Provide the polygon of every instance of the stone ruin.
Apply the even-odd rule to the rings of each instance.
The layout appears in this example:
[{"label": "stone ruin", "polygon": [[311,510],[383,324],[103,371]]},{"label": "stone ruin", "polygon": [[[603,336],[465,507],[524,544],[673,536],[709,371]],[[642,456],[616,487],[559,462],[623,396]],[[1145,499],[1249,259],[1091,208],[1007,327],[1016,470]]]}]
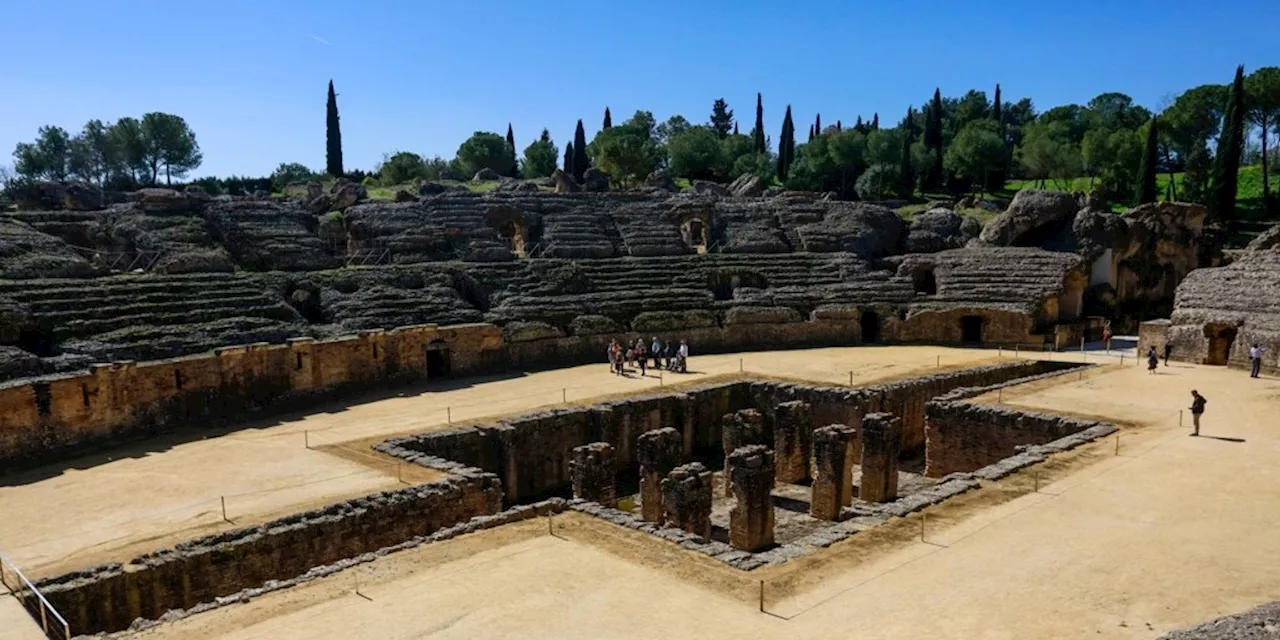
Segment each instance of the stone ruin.
[{"label": "stone ruin", "polygon": [[665,519],[669,525],[697,535],[703,543],[710,542],[712,530],[711,516],[712,502],[712,474],[701,463],[693,462],[673,469],[661,482],[661,493]]},{"label": "stone ruin", "polygon": [[852,472],[854,463],[853,444],[857,435],[854,429],[846,425],[836,424],[816,429],[812,432],[814,472],[810,513],[815,518],[831,521],[839,521],[841,509],[852,505]]},{"label": "stone ruin", "polygon": [[774,486],[774,456],[772,451],[761,445],[751,445],[735,449],[726,460],[726,467],[732,479],[731,485],[735,501],[730,513],[730,543],[736,549],[752,552],[763,550],[774,545],[774,506],[771,492]]},{"label": "stone ruin", "polygon": [[616,508],[618,504],[616,485],[616,473],[613,448],[609,443],[597,442],[573,448],[573,458],[570,462],[573,496],[579,499],[595,502],[608,507]]},{"label": "stone ruin", "polygon": [[662,486],[665,478],[680,464],[682,456],[682,437],[674,428],[666,427],[645,432],[637,438],[636,453],[640,468],[640,482],[642,517],[647,521],[662,524],[667,511],[664,505],[666,493]]}]

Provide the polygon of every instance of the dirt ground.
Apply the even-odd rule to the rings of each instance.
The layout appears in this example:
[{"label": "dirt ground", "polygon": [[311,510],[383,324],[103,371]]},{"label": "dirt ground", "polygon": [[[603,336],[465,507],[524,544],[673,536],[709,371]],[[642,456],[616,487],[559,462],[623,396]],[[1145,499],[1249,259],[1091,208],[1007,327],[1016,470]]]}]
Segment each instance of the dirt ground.
[{"label": "dirt ground", "polygon": [[[1280,563],[1280,435],[1274,415],[1280,396],[1280,380],[1251,380],[1242,371],[1176,364],[1153,377],[1137,366],[1114,366],[1091,375],[984,400],[1048,410],[1114,417],[1127,425],[1121,433],[924,512],[862,534],[795,563],[744,573],[646,536],[572,513],[555,517],[551,524],[544,518],[431,545],[283,592],[140,633],[147,638],[295,638],[650,637],[803,637],[1007,639],[1042,638],[1155,638],[1169,630],[1254,606],[1277,597],[1276,569]],[[1210,399],[1200,438],[1192,438],[1177,422],[1194,386]],[[766,614],[759,612],[762,579]]]},{"label": "dirt ground", "polygon": [[[118,562],[201,535],[256,523],[345,499],[436,477],[370,452],[368,445],[394,434],[418,432],[551,406],[689,383],[746,372],[844,384],[860,384],[996,360],[997,352],[926,347],[864,347],[768,352],[692,357],[690,374],[624,378],[611,375],[604,364],[478,380],[462,380],[386,398],[320,407],[310,412],[252,424],[231,432],[189,430],[34,471],[0,477],[0,550],[33,579],[108,562]],[[223,499],[231,524],[222,519]]]}]

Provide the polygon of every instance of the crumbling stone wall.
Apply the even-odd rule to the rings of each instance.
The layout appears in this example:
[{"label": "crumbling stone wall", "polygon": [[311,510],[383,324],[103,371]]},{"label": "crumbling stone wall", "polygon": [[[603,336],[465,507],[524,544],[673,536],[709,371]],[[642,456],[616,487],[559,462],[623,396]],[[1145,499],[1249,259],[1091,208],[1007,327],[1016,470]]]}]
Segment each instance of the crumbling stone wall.
[{"label": "crumbling stone wall", "polygon": [[831,425],[814,430],[812,438],[814,475],[809,515],[822,520],[838,521],[841,508],[852,504],[852,443],[856,434],[853,429],[845,425]]},{"label": "crumbling stone wall", "polygon": [[780,483],[796,483],[809,478],[809,461],[813,428],[810,404],[800,401],[790,401],[776,405],[772,422],[775,462],[775,480]]},{"label": "crumbling stone wall", "polygon": [[940,400],[928,404],[926,461],[925,476],[937,478],[956,472],[971,472],[1014,455],[1023,447],[1044,444],[1094,427],[1099,423],[1049,414],[1022,411],[1001,407]]},{"label": "crumbling stone wall", "polygon": [[704,543],[710,541],[712,526],[711,520],[712,498],[712,474],[700,463],[694,462],[674,468],[661,482],[662,503],[667,524],[699,536]]},{"label": "crumbling stone wall", "polygon": [[398,544],[479,516],[497,514],[501,509],[501,490],[496,476],[478,472],[455,476],[439,482],[375,494],[260,525],[213,535],[133,559],[127,565],[111,564],[42,581],[36,586],[79,635],[123,631],[137,618],[158,619],[171,609],[187,609],[270,581],[290,579],[316,567]]},{"label": "crumbling stone wall", "polygon": [[681,451],[682,439],[680,433],[669,427],[645,432],[639,436],[636,447],[640,468],[640,494],[642,517],[647,521],[662,524],[665,514],[662,482],[673,469],[680,464],[683,456]]},{"label": "crumbling stone wall", "polygon": [[887,502],[897,498],[899,449],[901,441],[899,418],[887,413],[873,413],[864,417],[862,431],[861,476],[859,483],[859,498],[866,502]]},{"label": "crumbling stone wall", "polygon": [[726,461],[726,474],[732,474],[732,487],[735,503],[730,512],[730,542],[735,549],[751,552],[760,551],[774,544],[774,508],[771,492],[774,485],[774,461],[772,451],[761,445],[749,445],[734,450]]},{"label": "crumbling stone wall", "polygon": [[614,454],[612,446],[602,441],[574,448],[570,466],[572,478],[573,494],[575,498],[595,502],[607,507],[616,508],[618,503],[616,485]]},{"label": "crumbling stone wall", "polygon": [[726,496],[731,494],[734,475],[732,469],[732,464],[735,459],[732,454],[737,450],[752,445],[762,445],[766,439],[766,427],[763,413],[755,409],[742,409],[733,413],[725,414],[722,419],[725,491]]},{"label": "crumbling stone wall", "polygon": [[494,354],[502,351],[501,335],[492,325],[463,325],[448,327],[427,325],[387,331],[370,331],[334,340],[294,339],[285,344],[255,344],[221,348],[209,355],[139,363],[130,361],[92,365],[88,374],[53,376],[0,386],[0,468],[16,468],[62,458],[106,441],[146,437],[181,425],[234,419],[252,409],[287,409],[296,402],[322,395],[428,379],[427,345],[438,340],[448,345],[451,374],[467,375],[493,369]]}]

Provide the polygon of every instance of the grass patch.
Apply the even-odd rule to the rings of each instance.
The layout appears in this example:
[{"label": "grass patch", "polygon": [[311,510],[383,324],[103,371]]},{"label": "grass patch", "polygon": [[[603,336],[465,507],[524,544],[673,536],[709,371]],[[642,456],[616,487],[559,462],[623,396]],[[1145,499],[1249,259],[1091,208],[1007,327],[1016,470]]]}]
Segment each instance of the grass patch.
[{"label": "grass patch", "polygon": [[[1260,165],[1240,167],[1237,189],[1237,201],[1240,217],[1247,220],[1255,218],[1261,213],[1262,193],[1262,173]],[[1091,190],[1093,181],[1086,176],[1063,180],[1044,180],[1044,188],[1052,190],[1077,191],[1087,192]],[[1184,191],[1184,174],[1180,172],[1171,176],[1167,173],[1157,174],[1157,190],[1161,200],[1166,200],[1171,178],[1174,183],[1175,190],[1181,195]],[[1006,183],[1002,196],[1011,197],[1018,191],[1024,189],[1039,188],[1040,180],[1014,180]],[[1112,204],[1111,211],[1120,212],[1130,208],[1124,205]]]}]

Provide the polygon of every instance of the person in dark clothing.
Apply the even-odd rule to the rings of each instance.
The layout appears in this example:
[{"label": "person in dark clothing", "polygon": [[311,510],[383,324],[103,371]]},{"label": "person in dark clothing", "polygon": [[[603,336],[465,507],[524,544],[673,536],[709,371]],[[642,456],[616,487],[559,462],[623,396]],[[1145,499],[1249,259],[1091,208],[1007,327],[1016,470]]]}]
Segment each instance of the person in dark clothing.
[{"label": "person in dark clothing", "polygon": [[1166,342],[1163,349],[1164,359],[1164,364],[1167,368],[1169,365],[1169,361],[1173,348],[1172,343]]},{"label": "person in dark clothing", "polygon": [[1197,390],[1192,390],[1191,394],[1193,398],[1193,402],[1190,408],[1193,420],[1193,431],[1192,436],[1199,436],[1200,422],[1201,416],[1204,412],[1207,401],[1205,397],[1199,394]]},{"label": "person in dark clothing", "polygon": [[1154,374],[1159,363],[1159,360],[1156,354],[1155,346],[1151,346],[1147,355],[1148,370],[1150,374]]}]

